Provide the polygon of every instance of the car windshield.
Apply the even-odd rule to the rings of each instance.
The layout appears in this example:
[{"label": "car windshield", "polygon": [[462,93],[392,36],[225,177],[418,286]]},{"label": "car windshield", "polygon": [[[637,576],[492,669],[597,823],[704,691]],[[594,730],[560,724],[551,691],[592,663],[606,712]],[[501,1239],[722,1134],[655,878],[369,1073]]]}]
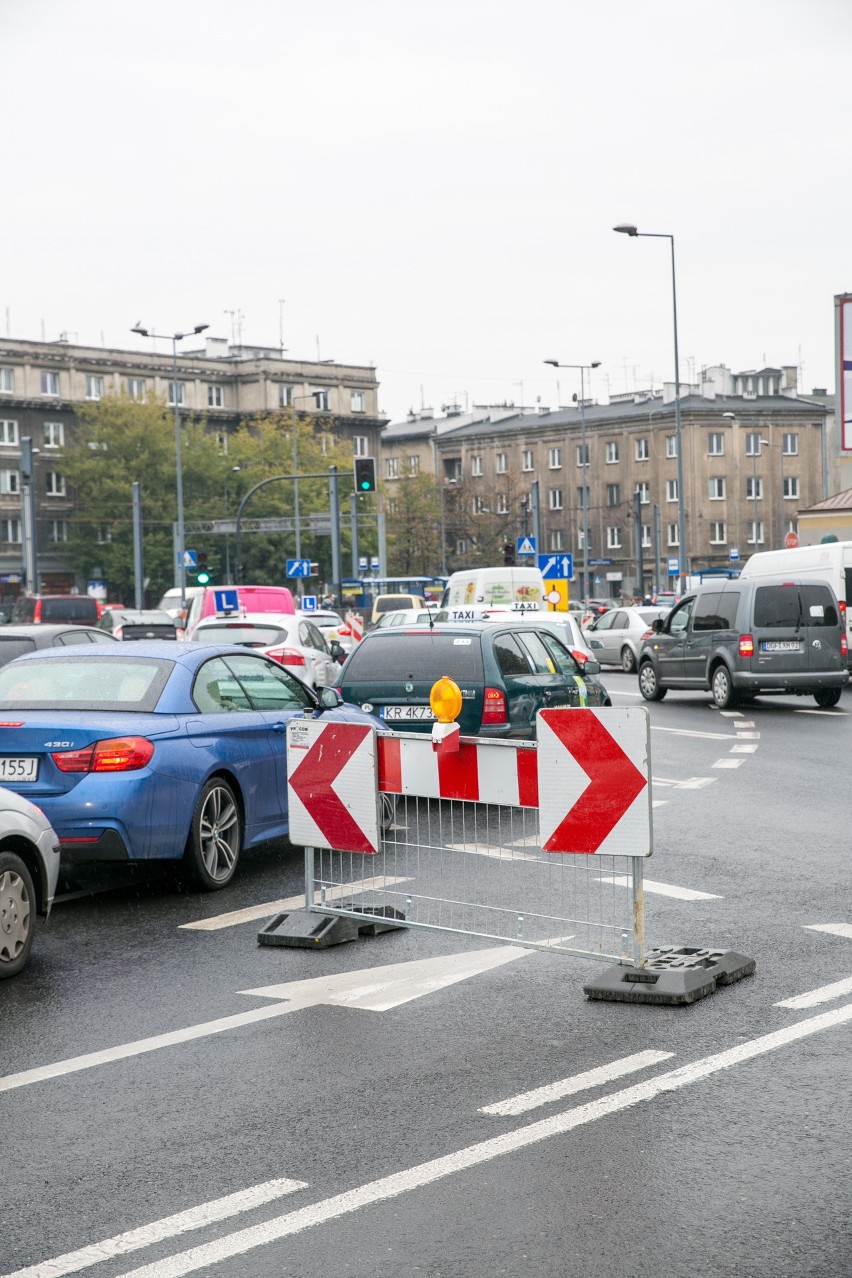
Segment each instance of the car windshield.
[{"label": "car windshield", "polygon": [[36,645],[34,639],[17,636],[4,636],[0,633],[0,664],[6,664],[24,653],[35,650]]},{"label": "car windshield", "polygon": [[0,669],[0,706],[12,709],[91,709],[150,712],[154,710],[175,662],[150,658],[119,658],[112,660],[99,656],[64,656],[60,659],[38,658],[8,665]]},{"label": "car windshield", "polygon": [[193,637],[195,641],[207,644],[234,644],[251,647],[265,648],[287,640],[288,632],[283,627],[272,625],[263,626],[246,623],[223,623],[198,627]]},{"label": "car windshield", "polygon": [[344,679],[347,683],[357,681],[381,682],[396,679],[435,680],[445,675],[455,679],[482,679],[483,673],[479,634],[463,636],[454,633],[436,632],[422,634],[392,632],[386,637],[377,635],[375,641],[365,640],[352,652]]}]

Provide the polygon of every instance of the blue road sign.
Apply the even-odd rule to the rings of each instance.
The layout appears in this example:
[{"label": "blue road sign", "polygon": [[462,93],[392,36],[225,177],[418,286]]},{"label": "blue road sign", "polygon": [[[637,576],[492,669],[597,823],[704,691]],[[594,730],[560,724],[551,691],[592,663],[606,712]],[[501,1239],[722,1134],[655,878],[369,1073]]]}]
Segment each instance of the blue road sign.
[{"label": "blue road sign", "polygon": [[301,602],[301,610],[304,612],[313,612],[317,611],[317,595],[303,595]]},{"label": "blue road sign", "polygon": [[516,548],[516,554],[521,555],[534,555],[536,552],[536,540],[534,536],[528,536],[526,535],[517,537]]},{"label": "blue road sign", "polygon": [[214,600],[216,613],[235,612],[239,611],[239,597],[237,588],[222,588],[214,590]]},{"label": "blue road sign", "polygon": [[573,578],[573,555],[569,553],[559,553],[555,554],[539,554],[537,558],[539,571],[546,580],[561,579],[567,580]]},{"label": "blue road sign", "polygon": [[675,576],[679,575],[680,569],[679,558],[668,558],[667,563],[667,571],[669,576]]},{"label": "blue road sign", "polygon": [[729,549],[729,559],[731,562],[735,562],[739,560],[740,556],[739,549],[734,547]]},{"label": "blue road sign", "polygon": [[[185,549],[183,553],[183,564],[184,568],[197,568],[197,551],[194,549]],[[180,557],[179,552],[175,555],[178,566],[180,566]]]},{"label": "blue road sign", "polygon": [[301,578],[310,576],[310,560],[304,559],[292,559],[286,561],[286,576],[289,578]]}]

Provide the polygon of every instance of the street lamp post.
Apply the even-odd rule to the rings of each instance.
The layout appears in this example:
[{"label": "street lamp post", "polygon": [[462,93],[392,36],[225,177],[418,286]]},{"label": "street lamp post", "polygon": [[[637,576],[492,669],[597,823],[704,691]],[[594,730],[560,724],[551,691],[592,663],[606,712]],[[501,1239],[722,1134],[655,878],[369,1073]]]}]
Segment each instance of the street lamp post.
[{"label": "street lamp post", "polygon": [[588,464],[585,407],[584,373],[600,366],[601,361],[592,361],[589,365],[561,363],[553,359],[548,359],[543,362],[556,368],[565,368],[579,370],[581,379],[580,409],[581,415],[581,445],[582,479],[581,495],[583,542],[582,592],[584,601],[589,598],[588,557],[589,530],[588,525]]},{"label": "street lamp post", "polygon": [[173,352],[173,386],[176,464],[177,524],[177,544],[176,551],[178,575],[177,582],[181,592],[181,608],[185,610],[186,596],[185,534],[182,462],[178,384],[177,371],[177,343],[185,337],[196,335],[206,330],[210,326],[204,324],[196,326],[187,333],[178,332],[170,336],[156,334],[138,324],[129,330],[143,337],[150,337],[155,340],[166,340],[172,342]]},{"label": "street lamp post", "polygon": [[640,232],[635,225],[622,223],[614,227],[614,231],[633,237],[662,238],[670,240],[671,258],[672,295],[674,346],[676,447],[677,451],[678,521],[678,530],[679,592],[683,591],[685,584],[687,554],[685,531],[681,415],[678,338],[674,234]]}]

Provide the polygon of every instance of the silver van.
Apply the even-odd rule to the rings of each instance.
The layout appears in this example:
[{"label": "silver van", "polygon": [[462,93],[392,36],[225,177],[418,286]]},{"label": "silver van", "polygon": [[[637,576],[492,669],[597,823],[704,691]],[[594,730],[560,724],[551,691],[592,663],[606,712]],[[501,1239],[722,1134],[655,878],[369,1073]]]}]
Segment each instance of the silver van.
[{"label": "silver van", "polygon": [[827,581],[794,581],[780,576],[733,580],[704,586],[684,596],[666,617],[656,623],[640,649],[638,675],[640,692],[647,701],[661,700],[669,689],[709,690],[720,710],[763,694],[813,695],[820,708],[836,705],[848,680],[846,635],[836,596]]}]

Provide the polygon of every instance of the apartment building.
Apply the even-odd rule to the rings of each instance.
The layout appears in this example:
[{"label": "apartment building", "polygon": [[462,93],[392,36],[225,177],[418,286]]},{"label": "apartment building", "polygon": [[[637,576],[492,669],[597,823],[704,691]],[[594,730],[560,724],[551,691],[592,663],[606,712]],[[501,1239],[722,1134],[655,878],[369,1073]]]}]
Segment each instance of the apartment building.
[{"label": "apartment building", "polygon": [[[583,557],[582,485],[587,485],[590,583],[595,593],[613,596],[642,593],[656,581],[668,585],[670,561],[680,560],[677,438],[674,387],[666,384],[662,390],[612,396],[607,404],[589,403],[556,410],[484,410],[472,420],[410,421],[408,436],[402,423],[388,428],[383,446],[383,468],[390,483],[387,462],[428,435],[444,500],[447,563],[450,570],[476,561],[478,521],[484,529],[496,512],[508,517],[506,529],[517,536],[530,531],[533,487],[537,483],[541,536],[540,551],[572,551],[577,566]],[[685,538],[684,561],[688,571],[726,567],[744,560],[754,550],[783,545],[786,534],[797,530],[798,511],[825,497],[829,471],[826,397],[800,395],[794,366],[733,373],[722,364],[704,370],[696,385],[681,385],[681,433]],[[635,512],[638,493],[644,581],[639,583]],[[463,492],[464,504],[446,497]]]},{"label": "apartment building", "polygon": [[[248,418],[285,409],[333,422],[334,433],[351,441],[353,455],[378,455],[381,431],[386,422],[378,414],[378,383],[373,366],[287,359],[275,348],[230,344],[226,339],[187,338],[186,349],[178,348],[176,377],[170,343],[153,343],[140,338],[149,350],[105,349],[62,341],[47,343],[0,337],[0,599],[16,592],[23,585],[20,457],[22,438],[31,437],[35,451],[39,587],[46,592],[85,589],[85,581],[77,580],[62,547],[68,540],[74,494],[68,490],[62,468],[62,450],[74,432],[77,406],[120,394],[138,401],[157,396],[189,415],[206,417],[212,430],[228,433]],[[204,341],[198,349],[189,349],[189,343]]]}]

